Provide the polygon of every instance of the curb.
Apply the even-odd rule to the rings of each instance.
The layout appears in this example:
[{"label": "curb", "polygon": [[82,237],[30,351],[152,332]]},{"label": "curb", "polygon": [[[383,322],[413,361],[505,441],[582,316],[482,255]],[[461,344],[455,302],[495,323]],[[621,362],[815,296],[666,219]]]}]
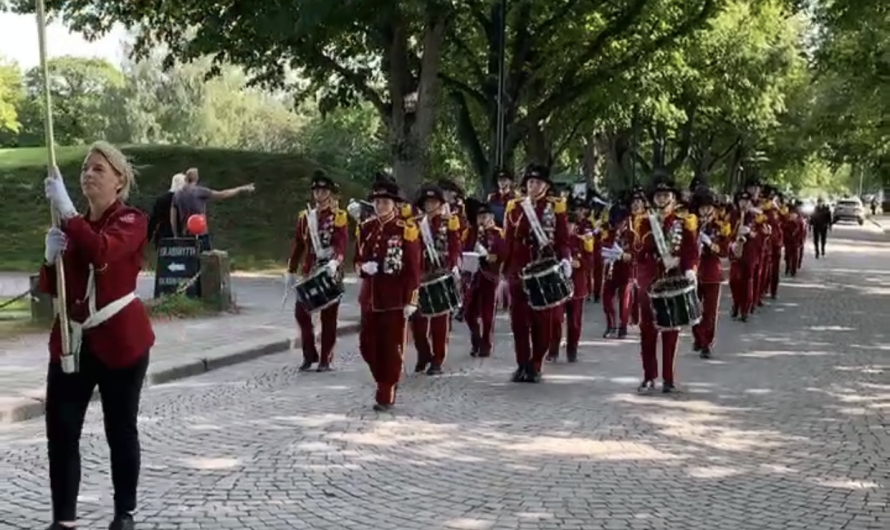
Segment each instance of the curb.
[{"label": "curb", "polygon": [[[197,376],[212,371],[258,359],[262,357],[287,351],[300,345],[300,338],[292,340],[280,340],[243,350],[237,351],[211,359],[205,358],[183,365],[148,374],[146,378],[147,386],[159,385],[182,379]],[[45,406],[44,398],[11,398],[12,406],[0,408],[0,424],[6,424],[26,421],[44,416]],[[337,334],[338,338],[355,334],[360,330],[361,324],[357,322],[343,325],[338,327]],[[99,395],[97,390],[93,395],[92,401],[96,401]]]}]

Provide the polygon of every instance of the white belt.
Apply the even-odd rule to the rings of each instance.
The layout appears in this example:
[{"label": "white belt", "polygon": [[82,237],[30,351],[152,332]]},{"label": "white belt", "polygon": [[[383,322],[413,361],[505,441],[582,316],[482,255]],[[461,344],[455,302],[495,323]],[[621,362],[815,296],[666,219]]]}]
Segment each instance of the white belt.
[{"label": "white belt", "polygon": [[137,298],[135,292],[127,294],[103,307],[102,309],[97,311],[96,302],[95,269],[90,265],[86,294],[88,305],[88,317],[81,323],[69,321],[70,331],[70,345],[69,352],[76,355],[80,353],[83,339],[83,331],[97,327],[118,313]]}]

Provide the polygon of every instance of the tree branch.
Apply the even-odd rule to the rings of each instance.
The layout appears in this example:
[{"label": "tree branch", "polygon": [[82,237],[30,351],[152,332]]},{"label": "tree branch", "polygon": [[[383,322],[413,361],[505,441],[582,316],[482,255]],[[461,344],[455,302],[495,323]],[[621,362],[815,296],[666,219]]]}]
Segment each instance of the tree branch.
[{"label": "tree branch", "polygon": [[460,142],[465,148],[478,175],[483,178],[487,178],[488,160],[486,156],[477,131],[472,120],[472,116],[467,104],[464,93],[460,92],[449,92],[449,95],[456,108],[456,120],[457,134]]},{"label": "tree branch", "polygon": [[535,27],[532,33],[536,35],[544,34],[548,32],[559,23],[563,21],[580,2],[580,0],[567,0],[552,16]]},{"label": "tree branch", "polygon": [[368,77],[352,70],[342,65],[332,58],[328,56],[322,51],[317,49],[313,51],[313,58],[318,62],[336,73],[346,81],[369,102],[373,105],[378,112],[385,123],[389,124],[391,120],[391,106],[385,103],[381,95],[378,91],[371,87]]}]

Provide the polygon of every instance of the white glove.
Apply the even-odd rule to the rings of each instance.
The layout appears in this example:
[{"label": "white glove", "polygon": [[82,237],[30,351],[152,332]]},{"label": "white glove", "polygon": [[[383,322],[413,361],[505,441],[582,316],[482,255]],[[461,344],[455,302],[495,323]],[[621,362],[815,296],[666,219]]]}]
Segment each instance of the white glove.
[{"label": "white glove", "polygon": [[361,271],[370,276],[375,275],[378,271],[378,266],[377,262],[366,262],[361,264]]},{"label": "white glove", "polygon": [[417,310],[417,306],[413,305],[406,305],[404,308],[404,314],[406,318],[410,318],[416,311]]},{"label": "white glove", "polygon": [[697,282],[697,275],[695,271],[693,270],[687,270],[685,273],[685,278],[691,282],[693,283]]},{"label": "white glove", "polygon": [[709,247],[712,245],[712,241],[710,237],[706,234],[702,232],[699,236],[699,238],[701,242],[704,246]]},{"label": "white glove", "polygon": [[325,265],[329,271],[331,275],[335,275],[339,269],[340,263],[337,259],[333,259],[329,261]]},{"label": "white glove", "polygon": [[58,228],[51,228],[47,233],[45,237],[45,260],[48,265],[53,265],[61,255],[67,246],[67,237],[65,233]]},{"label": "white glove", "polygon": [[743,236],[747,236],[751,232],[750,227],[746,226],[741,226],[739,229],[739,234]]},{"label": "white glove", "polygon": [[729,248],[730,252],[734,255],[737,253],[738,247],[736,243],[734,242],[732,243],[731,243]]},{"label": "white glove", "polygon": [[45,194],[52,206],[65,221],[77,215],[77,211],[68,193],[57,167],[54,167],[49,170],[49,175],[45,181]]},{"label": "white glove", "polygon": [[452,270],[452,274],[455,276],[459,277],[461,274],[461,270],[460,266],[455,266]]},{"label": "white glove", "polygon": [[570,260],[564,259],[560,262],[560,266],[564,275],[568,278],[572,278],[572,264]]},{"label": "white glove", "polygon": [[285,275],[285,290],[288,291],[292,289],[296,286],[297,282],[297,277],[295,273],[286,272]]}]

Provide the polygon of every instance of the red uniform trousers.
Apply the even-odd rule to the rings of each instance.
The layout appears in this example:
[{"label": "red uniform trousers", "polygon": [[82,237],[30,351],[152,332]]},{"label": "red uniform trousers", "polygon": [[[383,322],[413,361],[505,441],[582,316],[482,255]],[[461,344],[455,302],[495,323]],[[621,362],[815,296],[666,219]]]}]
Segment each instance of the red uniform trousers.
[{"label": "red uniform trousers", "polygon": [[551,340],[551,347],[547,356],[557,359],[559,355],[560,345],[562,338],[563,322],[565,322],[567,340],[566,351],[576,354],[579,347],[582,329],[583,317],[583,312],[585,297],[571,298],[561,306],[554,309],[555,317]]},{"label": "red uniform trousers", "polygon": [[335,345],[337,336],[339,301],[320,311],[321,342],[321,356],[316,348],[315,332],[312,317],[299,302],[295,306],[295,318],[301,334],[301,344],[304,360],[314,363],[318,362],[322,365],[329,365],[332,360],[333,349]]},{"label": "red uniform trousers", "polygon": [[601,254],[602,244],[596,241],[593,260],[593,266],[590,273],[589,295],[596,301],[599,301],[602,293],[605,267]]},{"label": "red uniform trousers", "polygon": [[447,344],[451,323],[451,315],[447,314],[431,317],[426,317],[416,314],[409,320],[415,347],[418,355],[418,364],[426,365],[428,363],[440,368],[444,363],[447,352]]},{"label": "red uniform trousers", "polygon": [[719,308],[721,285],[719,282],[708,282],[710,283],[698,282],[698,294],[699,298],[702,303],[702,318],[699,323],[692,327],[692,332],[694,339],[694,344],[697,349],[710,348],[714,345]]},{"label": "red uniform trousers", "polygon": [[733,303],[733,307],[741,317],[747,317],[751,310],[754,303],[754,290],[757,266],[740,261],[731,261],[729,282]]},{"label": "red uniform trousers", "polygon": [[630,284],[631,299],[630,306],[630,321],[631,325],[638,326],[640,322],[640,314],[641,308],[639,298],[639,288],[635,280],[632,280]]},{"label": "red uniform trousers", "polygon": [[794,275],[796,274],[800,264],[800,246],[797,241],[792,240],[790,241],[786,241],[784,245],[785,249],[785,270],[787,274]]},{"label": "red uniform trousers", "polygon": [[536,371],[540,373],[544,358],[552,344],[552,334],[554,318],[553,312],[562,307],[538,311],[534,310],[529,306],[527,296],[523,289],[521,282],[513,281],[509,286],[511,299],[510,312],[511,330],[514,337],[514,346],[515,358],[517,365],[524,366],[531,363]]},{"label": "red uniform trousers", "polygon": [[767,291],[769,286],[772,254],[771,247],[767,244],[766,249],[762,252],[758,270],[757,288],[755,292],[755,302],[757,305],[761,305],[763,296]]},{"label": "red uniform trousers", "polygon": [[406,320],[402,309],[383,311],[375,311],[366,310],[361,313],[361,327],[359,333],[359,347],[361,356],[367,364],[377,385],[376,394],[376,403],[383,405],[392,405],[395,400],[395,388],[399,381],[402,373],[404,347],[406,336]]},{"label": "red uniform trousers", "polygon": [[782,245],[773,245],[771,252],[770,270],[769,274],[769,293],[773,299],[777,296],[778,288],[780,281],[780,268],[782,257]]},{"label": "red uniform trousers", "polygon": [[665,383],[674,384],[674,375],[676,356],[679,343],[679,330],[660,331],[656,328],[654,314],[651,308],[648,295],[649,282],[641,282],[638,290],[639,300],[641,306],[640,317],[641,357],[645,381],[657,379],[659,372],[657,352],[658,348],[658,335],[662,336],[662,378]]},{"label": "red uniform trousers", "polygon": [[[629,322],[633,292],[632,283],[630,280],[624,280],[606,279],[604,284],[602,296],[603,310],[606,318],[607,328],[612,329],[619,327],[626,328]],[[618,305],[617,314],[618,318],[616,322],[616,311],[615,304],[616,300]]]},{"label": "red uniform trousers", "polygon": [[497,281],[479,277],[475,281],[468,290],[464,306],[464,316],[471,335],[471,343],[473,350],[478,352],[480,356],[485,357],[490,356],[493,342],[492,338],[494,319],[496,308]]}]

